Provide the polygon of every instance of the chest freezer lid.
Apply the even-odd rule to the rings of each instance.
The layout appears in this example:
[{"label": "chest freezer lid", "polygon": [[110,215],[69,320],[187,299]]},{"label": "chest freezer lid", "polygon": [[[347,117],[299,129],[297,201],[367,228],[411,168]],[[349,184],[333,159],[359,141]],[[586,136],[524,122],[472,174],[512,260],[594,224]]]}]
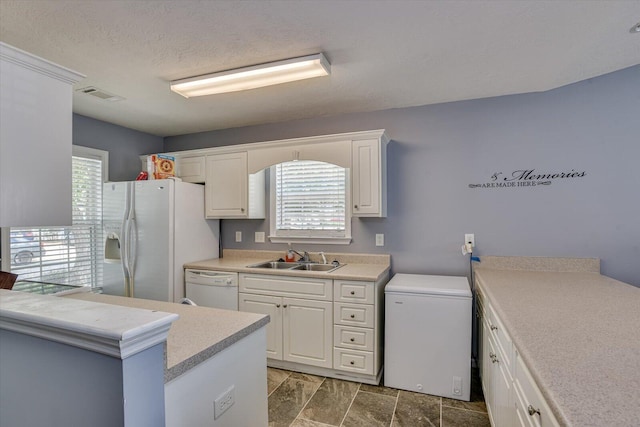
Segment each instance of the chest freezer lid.
[{"label": "chest freezer lid", "polygon": [[463,297],[472,297],[467,277],[458,276],[444,276],[396,273],[385,287],[385,293],[421,294],[428,295],[454,296]]}]

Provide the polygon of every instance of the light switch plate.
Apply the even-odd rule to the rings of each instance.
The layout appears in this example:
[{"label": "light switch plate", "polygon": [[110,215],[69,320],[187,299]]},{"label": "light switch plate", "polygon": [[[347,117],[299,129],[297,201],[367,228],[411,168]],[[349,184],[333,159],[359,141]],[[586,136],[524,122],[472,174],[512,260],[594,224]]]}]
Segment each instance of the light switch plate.
[{"label": "light switch plate", "polygon": [[265,232],[255,232],[255,242],[258,243],[265,243]]},{"label": "light switch plate", "polygon": [[376,246],[384,246],[384,234],[376,234],[375,241]]},{"label": "light switch plate", "polygon": [[237,242],[241,242],[242,240],[242,232],[240,231],[236,231],[235,234],[235,241]]}]

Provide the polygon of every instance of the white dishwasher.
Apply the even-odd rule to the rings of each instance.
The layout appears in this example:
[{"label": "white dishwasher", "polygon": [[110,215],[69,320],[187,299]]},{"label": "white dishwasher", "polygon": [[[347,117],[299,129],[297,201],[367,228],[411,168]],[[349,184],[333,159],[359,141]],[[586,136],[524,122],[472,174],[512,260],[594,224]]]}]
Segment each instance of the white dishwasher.
[{"label": "white dishwasher", "polygon": [[185,279],[186,297],[197,305],[201,306],[238,311],[238,274],[235,272],[227,272],[187,269],[185,272]]},{"label": "white dishwasher", "polygon": [[395,274],[385,287],[385,361],[384,386],[468,401],[470,397],[471,358],[472,295],[466,277],[407,274]]}]

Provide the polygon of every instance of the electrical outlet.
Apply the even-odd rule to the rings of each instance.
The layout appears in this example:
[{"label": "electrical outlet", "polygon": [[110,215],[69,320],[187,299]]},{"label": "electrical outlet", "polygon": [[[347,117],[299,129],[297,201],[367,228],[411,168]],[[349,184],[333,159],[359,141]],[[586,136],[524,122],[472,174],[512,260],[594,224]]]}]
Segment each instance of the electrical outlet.
[{"label": "electrical outlet", "polygon": [[375,245],[378,246],[384,246],[384,234],[376,234],[375,237]]},{"label": "electrical outlet", "polygon": [[236,231],[235,234],[235,241],[238,242],[242,242],[242,232],[240,231]]},{"label": "electrical outlet", "polygon": [[265,243],[265,232],[255,232],[255,242],[258,243]]},{"label": "electrical outlet", "polygon": [[464,237],[465,241],[464,242],[465,244],[469,244],[473,247],[475,247],[475,238],[474,234],[465,234]]},{"label": "electrical outlet", "polygon": [[235,386],[233,385],[215,399],[214,404],[214,419],[217,419],[235,403],[235,397],[234,392]]}]

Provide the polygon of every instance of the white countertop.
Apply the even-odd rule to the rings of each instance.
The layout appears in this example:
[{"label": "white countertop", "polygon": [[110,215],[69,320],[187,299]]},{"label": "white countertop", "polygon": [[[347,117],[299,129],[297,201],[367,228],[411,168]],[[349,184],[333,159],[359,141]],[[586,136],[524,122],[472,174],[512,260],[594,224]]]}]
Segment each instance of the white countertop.
[{"label": "white countertop", "polygon": [[89,293],[78,293],[64,296],[62,299],[97,302],[103,305],[130,307],[148,310],[160,310],[167,313],[174,313],[180,317],[172,325],[167,337],[166,356],[165,383],[168,382],[201,363],[268,323],[270,318],[264,315],[226,310],[141,299]]},{"label": "white countertop", "polygon": [[640,289],[594,272],[493,269],[480,263],[476,268],[477,282],[491,302],[559,422],[568,426],[640,426]]},{"label": "white countertop", "polygon": [[[326,257],[329,263],[335,259],[344,265],[334,271],[328,272],[293,270],[252,268],[247,266],[274,260],[284,256],[284,252],[271,251],[225,250],[223,258],[212,259],[186,263],[183,268],[219,271],[227,271],[245,273],[289,276],[310,277],[345,280],[377,281],[390,271],[390,255],[327,253]],[[312,254],[312,261],[318,261],[318,254]]]},{"label": "white countertop", "polygon": [[[175,314],[166,312],[134,309],[90,302],[66,299],[48,295],[40,295],[16,291],[0,290],[0,328],[11,331],[46,339],[124,359],[154,345],[164,342],[171,324],[179,317]],[[88,295],[82,292],[77,295]]]}]

